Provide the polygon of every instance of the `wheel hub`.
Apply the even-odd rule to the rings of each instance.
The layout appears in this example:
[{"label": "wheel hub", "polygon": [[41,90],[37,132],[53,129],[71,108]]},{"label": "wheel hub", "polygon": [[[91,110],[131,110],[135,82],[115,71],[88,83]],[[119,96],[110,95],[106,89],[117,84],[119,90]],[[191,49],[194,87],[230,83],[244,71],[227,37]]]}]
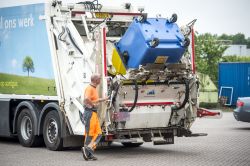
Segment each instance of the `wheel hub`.
[{"label": "wheel hub", "polygon": [[55,120],[54,119],[50,119],[48,124],[47,127],[46,132],[47,130],[46,134],[47,132],[47,138],[50,143],[55,143],[56,140],[58,136],[58,126]]},{"label": "wheel hub", "polygon": [[30,139],[32,132],[32,123],[30,117],[26,116],[24,116],[21,122],[21,134],[24,140],[26,140]]}]

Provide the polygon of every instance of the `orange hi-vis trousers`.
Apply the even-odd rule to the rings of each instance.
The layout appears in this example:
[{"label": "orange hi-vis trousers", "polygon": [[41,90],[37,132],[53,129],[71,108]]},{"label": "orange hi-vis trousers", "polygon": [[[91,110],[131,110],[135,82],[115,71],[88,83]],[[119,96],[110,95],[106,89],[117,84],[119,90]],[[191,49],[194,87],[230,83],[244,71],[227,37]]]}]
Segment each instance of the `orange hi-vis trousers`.
[{"label": "orange hi-vis trousers", "polygon": [[85,129],[85,141],[84,146],[86,146],[90,154],[89,155],[93,154],[93,152],[101,138],[101,135],[102,133],[98,117],[96,112],[91,110],[92,109],[86,108],[85,109],[84,115]]}]

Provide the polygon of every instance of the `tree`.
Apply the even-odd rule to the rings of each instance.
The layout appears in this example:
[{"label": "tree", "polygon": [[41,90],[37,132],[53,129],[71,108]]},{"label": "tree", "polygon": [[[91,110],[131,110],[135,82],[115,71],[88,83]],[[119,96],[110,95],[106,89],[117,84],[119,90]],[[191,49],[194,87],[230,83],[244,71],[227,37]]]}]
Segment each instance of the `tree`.
[{"label": "tree", "polygon": [[233,35],[232,40],[233,40],[233,44],[237,44],[246,45],[247,43],[246,38],[245,40],[245,35],[241,33],[237,33],[236,35]]},{"label": "tree", "polygon": [[196,37],[195,40],[196,44],[195,48],[196,56],[196,63],[198,72],[205,74],[208,74],[212,81],[217,85],[218,75],[218,64],[220,61],[224,52],[228,47],[221,44],[222,43],[218,41],[218,37],[216,35],[212,35],[209,33],[205,33],[207,34],[198,35],[194,36]]},{"label": "tree", "polygon": [[217,38],[220,40],[231,40],[232,41],[233,40],[233,36],[231,35],[223,34]]},{"label": "tree", "polygon": [[247,45],[248,48],[250,48],[250,41],[249,37],[248,39],[246,39],[244,34],[240,33],[236,33],[238,34],[232,35],[223,34],[217,38],[220,40],[228,40],[232,42],[232,44],[241,45]]},{"label": "tree", "polygon": [[28,78],[29,76],[29,72],[33,72],[32,73],[35,71],[34,66],[34,64],[32,58],[30,56],[26,56],[24,60],[23,61],[23,71],[26,72],[27,70],[28,74]]},{"label": "tree", "polygon": [[250,37],[248,37],[247,42],[247,47],[249,50],[250,46]]},{"label": "tree", "polygon": [[222,58],[222,62],[250,62],[250,57],[246,56],[223,56]]}]

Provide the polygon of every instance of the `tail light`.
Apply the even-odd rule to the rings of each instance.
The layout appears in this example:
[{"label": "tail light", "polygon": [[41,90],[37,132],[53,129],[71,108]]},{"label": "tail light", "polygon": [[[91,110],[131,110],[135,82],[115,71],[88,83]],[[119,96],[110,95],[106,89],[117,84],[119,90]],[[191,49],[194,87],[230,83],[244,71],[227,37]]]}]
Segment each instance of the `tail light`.
[{"label": "tail light", "polygon": [[105,141],[113,141],[114,137],[114,135],[113,134],[109,134],[105,136]]},{"label": "tail light", "polygon": [[244,106],[244,102],[240,101],[237,101],[237,107],[243,107]]}]

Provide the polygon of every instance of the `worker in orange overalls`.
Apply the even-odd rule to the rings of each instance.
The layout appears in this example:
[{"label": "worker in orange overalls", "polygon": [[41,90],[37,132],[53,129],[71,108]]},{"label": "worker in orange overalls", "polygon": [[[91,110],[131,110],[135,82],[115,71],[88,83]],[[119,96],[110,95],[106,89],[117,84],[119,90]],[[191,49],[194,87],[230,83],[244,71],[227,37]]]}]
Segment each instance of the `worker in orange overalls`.
[{"label": "worker in orange overalls", "polygon": [[84,106],[85,110],[84,115],[85,135],[85,140],[84,147],[82,147],[82,150],[83,156],[86,161],[89,160],[97,160],[97,159],[93,154],[96,147],[101,138],[102,134],[102,133],[99,121],[97,114],[97,106],[99,103],[107,100],[107,98],[100,99],[96,87],[100,84],[101,78],[100,74],[93,74],[91,77],[91,82],[85,90],[84,95]]}]

